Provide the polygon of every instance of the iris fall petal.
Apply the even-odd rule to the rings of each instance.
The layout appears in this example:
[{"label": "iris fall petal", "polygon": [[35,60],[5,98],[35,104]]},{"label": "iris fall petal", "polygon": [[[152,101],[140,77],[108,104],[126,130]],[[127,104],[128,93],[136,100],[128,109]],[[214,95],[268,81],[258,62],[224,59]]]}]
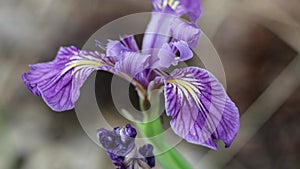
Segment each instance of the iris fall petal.
[{"label": "iris fall petal", "polygon": [[77,48],[73,46],[70,47],[64,47],[60,48],[56,57],[53,61],[49,62],[30,65],[30,72],[22,74],[22,78],[23,80],[29,90],[36,95],[42,97],[49,107],[56,111],[63,111],[72,109],[76,100],[79,98],[80,88],[84,82],[93,71],[97,69],[109,69],[103,64],[110,62],[109,58],[103,58],[103,55],[97,52],[91,52],[81,51]]},{"label": "iris fall petal", "polygon": [[177,69],[172,72],[169,79],[165,80],[166,112],[168,116],[172,116],[171,126],[175,133],[189,142],[205,146],[214,149],[218,149],[215,140],[221,140],[225,143],[225,147],[229,147],[233,141],[239,129],[239,113],[237,108],[226,93],[220,82],[210,73],[206,70],[194,67],[188,67],[190,68]]}]

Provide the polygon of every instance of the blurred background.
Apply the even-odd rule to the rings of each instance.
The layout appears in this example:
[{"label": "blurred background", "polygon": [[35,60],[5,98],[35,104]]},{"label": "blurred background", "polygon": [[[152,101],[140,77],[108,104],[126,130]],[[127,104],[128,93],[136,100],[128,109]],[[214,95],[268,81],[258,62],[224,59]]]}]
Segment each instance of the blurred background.
[{"label": "blurred background", "polygon": [[[241,115],[241,128],[237,138],[230,149],[215,151],[183,142],[178,145],[179,151],[186,150],[190,151],[186,156],[192,161],[196,161],[195,169],[205,168],[220,169],[300,169],[300,61],[298,53],[300,49],[300,0],[202,0],[204,13],[200,22],[200,27],[213,43],[219,54],[225,69],[228,93],[239,107]],[[86,135],[80,126],[74,111],[59,113],[51,111],[40,98],[36,97],[29,92],[21,80],[21,74],[28,71],[28,64],[52,60],[60,46],[74,45],[81,47],[92,34],[107,23],[125,15],[141,12],[149,12],[152,8],[150,0],[66,0],[62,1],[54,0],[0,0],[0,151],[0,169],[94,169],[113,168],[104,151],[92,142]]]}]

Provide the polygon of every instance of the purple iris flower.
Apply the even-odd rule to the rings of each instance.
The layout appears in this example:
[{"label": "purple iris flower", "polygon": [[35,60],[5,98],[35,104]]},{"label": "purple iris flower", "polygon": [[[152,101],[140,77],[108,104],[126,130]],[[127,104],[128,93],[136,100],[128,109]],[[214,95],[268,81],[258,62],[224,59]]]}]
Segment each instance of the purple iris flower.
[{"label": "purple iris flower", "polygon": [[138,152],[135,148],[135,138],[137,134],[135,129],[128,123],[124,128],[117,127],[112,131],[107,130],[103,128],[99,129],[97,133],[99,139],[104,148],[105,148],[106,152],[114,164],[118,169],[133,169],[138,168],[149,169],[155,166],[155,158],[153,152],[153,146],[150,144],[146,144],[138,148]]},{"label": "purple iris flower", "polygon": [[[229,97],[219,81],[207,70],[195,67],[176,69],[169,74],[165,71],[171,66],[176,66],[178,62],[185,61],[193,57],[192,49],[196,47],[201,31],[195,24],[201,14],[200,2],[197,0],[152,0],[154,7],[151,19],[144,36],[141,51],[132,35],[121,36],[120,40],[109,40],[106,46],[106,53],[90,52],[80,50],[73,46],[60,49],[55,59],[51,62],[36,64],[30,66],[30,72],[26,73],[22,76],[23,80],[30,91],[36,95],[42,97],[47,104],[55,111],[62,111],[72,109],[79,96],[79,91],[84,82],[93,70],[104,70],[117,75],[131,82],[136,88],[141,98],[146,100],[153,90],[163,87],[165,96],[166,114],[172,117],[170,124],[175,133],[189,142],[205,146],[213,149],[217,149],[216,140],[221,140],[225,143],[225,147],[229,147],[235,138],[239,128],[239,113],[237,108],[233,102]],[[189,20],[183,20],[180,16],[187,15]]]}]

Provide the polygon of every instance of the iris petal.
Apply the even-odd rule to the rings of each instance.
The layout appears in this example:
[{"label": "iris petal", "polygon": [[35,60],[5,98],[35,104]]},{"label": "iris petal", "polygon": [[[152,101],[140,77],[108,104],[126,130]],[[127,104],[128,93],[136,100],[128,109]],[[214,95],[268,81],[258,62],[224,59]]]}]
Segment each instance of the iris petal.
[{"label": "iris petal", "polygon": [[125,73],[131,77],[133,78],[136,75],[141,72],[148,68],[149,68],[149,56],[151,55],[145,55],[140,53],[134,52],[124,52],[123,55],[123,60],[118,61],[115,65],[116,70]]},{"label": "iris petal", "polygon": [[109,40],[106,46],[106,55],[112,57],[116,59],[114,60],[119,60],[123,59],[122,57],[124,52],[138,52],[139,50],[138,46],[135,39],[133,35],[123,35],[125,36],[120,36],[121,41],[115,40]]},{"label": "iris petal", "polygon": [[139,50],[137,43],[133,35],[123,35],[125,36],[121,36],[120,38],[125,47],[129,49],[129,50],[134,52],[138,52]]},{"label": "iris petal", "polygon": [[239,113],[237,108],[230,98],[229,98],[221,84],[213,75],[206,70],[194,67],[188,67],[190,68],[177,69],[172,72],[169,79],[165,80],[166,112],[168,116],[172,116],[171,126],[175,133],[189,142],[205,146],[214,149],[218,149],[215,140],[221,140],[225,143],[225,147],[229,147],[233,141],[239,129]]},{"label": "iris petal", "polygon": [[198,28],[196,24],[184,21],[180,18],[178,16],[167,13],[159,12],[152,12],[151,20],[150,21],[145,32],[143,40],[142,48],[142,52],[146,54],[153,54],[153,51],[160,49],[164,44],[169,42],[170,37],[172,37],[174,41],[178,41],[182,40],[187,42],[191,49],[192,48],[196,48],[197,46],[198,41],[201,34],[201,30]]},{"label": "iris petal", "polygon": [[105,64],[113,64],[112,60],[108,58],[104,58],[104,56],[97,52],[91,52],[81,51],[77,48],[73,46],[69,47],[64,47],[60,48],[56,57],[53,61],[49,62],[30,65],[30,72],[22,74],[22,78],[23,80],[29,90],[36,95],[42,97],[46,103],[49,107],[56,111],[62,111],[69,110],[73,108],[75,103],[79,96],[80,88],[88,77],[94,70],[101,69],[108,70],[110,66],[105,66]]},{"label": "iris petal", "polygon": [[174,52],[171,47],[168,43],[165,43],[158,51],[154,50],[152,54],[150,64],[151,62],[151,68],[154,68],[165,69],[169,68],[174,61],[176,56],[175,50]]},{"label": "iris petal", "polygon": [[[193,53],[186,42],[184,41],[173,41],[175,42],[167,43],[166,43],[159,49],[157,55],[155,52],[151,57],[151,62],[150,60],[151,68],[167,69],[172,65],[176,66],[177,65],[179,61],[185,61],[192,58],[193,57]],[[178,57],[177,55],[178,53]]]},{"label": "iris petal", "polygon": [[106,46],[106,55],[112,57],[116,59],[114,60],[120,60],[121,58],[122,52],[124,51],[128,51],[128,49],[124,46],[123,45],[120,41],[114,40],[109,40]]},{"label": "iris petal", "polygon": [[200,17],[202,13],[202,9],[201,5],[200,0],[179,0],[181,5],[182,5],[184,9],[182,10],[184,11],[183,14],[187,14],[188,17],[194,22],[196,22]]},{"label": "iris petal", "polygon": [[186,41],[191,48],[196,48],[198,43],[199,38],[201,34],[201,30],[194,24],[185,22],[179,19],[175,19],[172,27],[171,30],[172,37],[176,40],[181,40]]},{"label": "iris petal", "polygon": [[[182,41],[172,42],[171,45],[172,47],[173,45],[176,53],[179,52],[179,58],[178,56],[177,61],[185,61],[191,59],[193,57],[193,53],[186,42],[181,40]],[[177,65],[177,63],[174,64]]]},{"label": "iris petal", "polygon": [[202,12],[201,5],[199,0],[151,0],[155,10],[158,11],[166,11],[166,9],[169,10],[168,8],[169,8],[174,11],[173,12],[179,16],[185,15],[185,14],[189,17],[191,21],[196,22],[199,18],[200,17]]},{"label": "iris petal", "polygon": [[165,13],[159,12],[152,12],[151,20],[150,20],[144,35],[143,40],[142,46],[143,52],[151,53],[151,49],[159,49],[164,43],[168,42],[170,38],[171,28],[173,21],[176,17],[176,16]]}]

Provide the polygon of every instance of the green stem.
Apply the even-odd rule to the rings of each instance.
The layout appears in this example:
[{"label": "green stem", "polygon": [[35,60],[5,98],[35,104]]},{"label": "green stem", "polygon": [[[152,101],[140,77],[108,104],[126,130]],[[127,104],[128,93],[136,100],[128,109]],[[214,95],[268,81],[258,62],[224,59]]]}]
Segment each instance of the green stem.
[{"label": "green stem", "polygon": [[[160,165],[163,169],[192,169],[192,167],[189,163],[175,148],[171,148],[171,146],[166,142],[162,134],[163,130],[162,124],[159,118],[155,120],[147,123],[142,123],[138,124],[139,129],[143,136],[149,138],[154,147],[154,151],[158,152],[162,152],[165,150],[169,150],[157,156],[156,157],[156,158]],[[144,120],[148,122],[149,115],[146,111],[143,105],[144,105],[142,100],[140,103],[141,107],[141,109],[144,113]],[[154,114],[151,115],[156,114],[159,112],[150,112]],[[152,138],[150,137],[155,137],[155,139],[151,139]]]}]

